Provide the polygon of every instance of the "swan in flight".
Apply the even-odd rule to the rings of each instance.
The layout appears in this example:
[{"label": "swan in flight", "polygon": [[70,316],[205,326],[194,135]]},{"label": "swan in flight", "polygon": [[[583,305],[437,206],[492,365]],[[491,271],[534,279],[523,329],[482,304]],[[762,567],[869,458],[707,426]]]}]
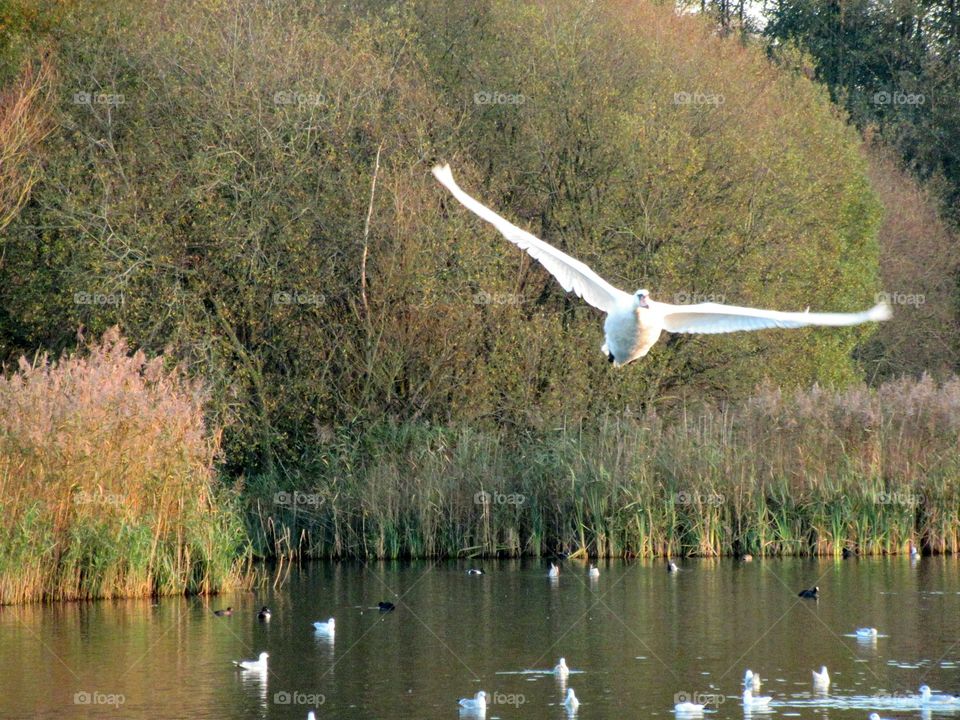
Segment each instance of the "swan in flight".
[{"label": "swan in flight", "polygon": [[830,682],[830,677],[826,666],[823,665],[820,672],[812,671],[813,684],[816,689],[821,690],[825,690],[829,688]]},{"label": "swan in flight", "polygon": [[571,291],[607,315],[604,325],[606,343],[600,348],[615,367],[620,367],[645,356],[657,341],[662,332],[709,334],[773,328],[797,328],[809,326],[848,326],[889,319],[892,313],[888,304],[880,303],[868,310],[857,313],[784,312],[712,303],[676,305],[653,300],[648,290],[642,289],[630,294],[611,285],[585,264],[516,226],[463,191],[454,180],[449,165],[437,165],[432,172],[437,179],[465,207],[492,225],[507,239],[543,265],[557,280],[566,291]]}]

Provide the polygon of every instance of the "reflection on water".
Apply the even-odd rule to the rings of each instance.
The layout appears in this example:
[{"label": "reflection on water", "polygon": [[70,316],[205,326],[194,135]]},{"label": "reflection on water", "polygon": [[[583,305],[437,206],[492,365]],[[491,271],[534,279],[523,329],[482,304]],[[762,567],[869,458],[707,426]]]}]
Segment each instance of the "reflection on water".
[{"label": "reflection on water", "polygon": [[[467,565],[453,562],[311,564],[294,573],[286,587],[205,599],[81,603],[0,608],[0,718],[305,718],[312,708],[319,718],[457,718],[457,699],[487,694],[486,718],[568,718],[563,695],[571,687],[581,703],[576,718],[673,717],[675,702],[707,702],[707,718],[806,717],[865,720],[874,711],[886,718],[957,717],[960,707],[936,701],[936,694],[960,692],[960,563],[949,558],[869,560],[685,561],[679,573],[667,573],[662,563],[599,562],[600,577],[589,579],[587,564],[565,561],[558,578],[547,578],[548,563],[534,560],[472,563],[486,574],[466,575]],[[744,672],[749,667],[764,679],[760,695],[772,697],[769,709],[744,707],[741,695]],[[270,653],[267,672],[241,671],[232,662]],[[832,681],[826,694],[813,689],[810,671],[827,665]],[[820,600],[798,599],[798,589],[819,585]],[[336,632],[315,632],[313,622],[336,618]],[[571,673],[564,679],[552,671],[559,658],[565,657]],[[932,687],[933,702],[923,701],[918,694],[921,683]],[[857,638],[857,628],[878,628],[878,637]],[[214,617],[213,608],[233,605],[231,617]],[[264,604],[273,610],[270,622],[257,621]],[[378,602],[394,602],[394,612],[379,612]]]}]

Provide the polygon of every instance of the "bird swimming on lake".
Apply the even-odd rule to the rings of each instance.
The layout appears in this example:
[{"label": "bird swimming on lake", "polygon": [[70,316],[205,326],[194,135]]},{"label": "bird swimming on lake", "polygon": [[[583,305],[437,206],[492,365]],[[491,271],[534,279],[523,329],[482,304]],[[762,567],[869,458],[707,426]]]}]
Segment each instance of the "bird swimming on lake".
[{"label": "bird swimming on lake", "polygon": [[752,691],[749,689],[744,689],[742,696],[742,702],[745,707],[748,708],[764,707],[769,705],[772,699],[770,696],[764,696],[760,697],[754,696]]},{"label": "bird swimming on lake", "polygon": [[484,575],[484,570],[475,568],[471,568],[467,570],[467,574],[470,575]]},{"label": "bird swimming on lake", "polygon": [[822,666],[820,673],[814,670],[812,673],[813,685],[818,689],[827,689],[830,684],[830,677],[826,666]]},{"label": "bird swimming on lake", "polygon": [[881,717],[878,713],[874,712],[869,715],[868,720],[885,720],[885,719]]},{"label": "bird swimming on lake", "polygon": [[657,341],[662,332],[710,334],[771,328],[798,328],[815,325],[828,326],[847,326],[890,319],[892,313],[888,304],[880,303],[869,310],[857,313],[831,313],[783,312],[720,304],[711,302],[687,305],[677,305],[654,301],[647,289],[641,289],[630,294],[613,286],[583,263],[516,226],[463,191],[454,180],[449,165],[437,166],[432,171],[437,180],[465,207],[495,227],[506,239],[525,251],[547,269],[567,292],[571,291],[607,315],[604,325],[605,342],[601,350],[615,367],[620,367],[645,356]]},{"label": "bird swimming on lake", "polygon": [[666,568],[668,573],[673,573],[678,572],[679,568],[672,560],[668,560]]},{"label": "bird swimming on lake", "polygon": [[591,564],[588,573],[589,577],[593,578],[597,578],[600,576],[600,572],[598,568]]},{"label": "bird swimming on lake", "polygon": [[812,588],[801,590],[797,595],[802,598],[813,599],[818,599],[819,595],[819,589],[817,585]]},{"label": "bird swimming on lake", "polygon": [[232,606],[225,609],[214,610],[214,615],[221,617],[228,616],[232,616],[233,612]]},{"label": "bird swimming on lake", "polygon": [[257,660],[249,660],[233,661],[233,664],[243,670],[254,671],[266,671],[267,667],[267,661],[269,656],[267,652],[261,652]]},{"label": "bird swimming on lake", "polygon": [[908,552],[910,557],[913,558],[918,557],[919,553],[918,549],[916,547],[911,538],[908,542]]},{"label": "bird swimming on lake", "polygon": [[569,669],[566,663],[565,658],[561,657],[556,665],[553,670],[553,674],[559,676],[557,677],[566,678],[569,674]]},{"label": "bird swimming on lake", "polygon": [[551,563],[550,568],[548,572],[548,577],[554,578],[558,578],[560,573],[559,569],[560,568],[553,563]]},{"label": "bird swimming on lake", "polygon": [[481,690],[476,694],[474,698],[468,698],[460,699],[458,704],[462,709],[474,712],[484,713],[487,706],[486,693]]},{"label": "bird swimming on lake", "polygon": [[267,606],[263,606],[257,615],[258,619],[265,621],[269,621],[271,617],[271,610]]},{"label": "bird swimming on lake", "polygon": [[748,668],[745,672],[743,683],[744,689],[748,689],[755,693],[761,690],[761,677]]},{"label": "bird swimming on lake", "polygon": [[334,633],[335,629],[335,618],[330,618],[327,622],[323,622],[319,621],[313,623],[313,628],[318,632]]},{"label": "bird swimming on lake", "polygon": [[859,638],[869,639],[878,637],[878,630],[875,628],[860,628],[856,630],[856,636]]},{"label": "bird swimming on lake", "polygon": [[674,710],[677,714],[686,715],[698,715],[702,714],[705,706],[704,705],[690,702],[681,702],[674,705]]},{"label": "bird swimming on lake", "polygon": [[744,562],[752,562],[753,560],[753,556],[748,553],[741,556],[741,560]]},{"label": "bird swimming on lake", "polygon": [[567,691],[566,696],[563,703],[567,710],[572,713],[576,711],[580,704],[580,703],[572,688],[568,688]]},{"label": "bird swimming on lake", "polygon": [[933,695],[929,686],[925,684],[919,687],[920,699],[923,704],[953,704],[957,702],[958,698],[954,696],[942,694]]},{"label": "bird swimming on lake", "polygon": [[390,612],[395,610],[395,606],[392,602],[382,601],[378,603],[378,610],[381,612]]}]

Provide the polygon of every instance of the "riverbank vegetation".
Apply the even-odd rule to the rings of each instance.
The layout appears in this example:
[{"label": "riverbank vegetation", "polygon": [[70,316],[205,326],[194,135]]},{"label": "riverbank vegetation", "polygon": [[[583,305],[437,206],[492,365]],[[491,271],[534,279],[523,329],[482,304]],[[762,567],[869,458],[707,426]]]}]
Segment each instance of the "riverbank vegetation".
[{"label": "riverbank vegetation", "polygon": [[[116,460],[146,447],[125,436],[71,468],[55,442],[78,448],[119,422],[104,404],[68,438],[20,440],[17,404],[6,404],[0,424],[8,443],[2,502],[17,509],[8,538],[6,599],[212,590],[234,581],[230,552],[245,556],[244,529],[255,553],[332,557],[588,551],[616,555],[834,552],[849,544],[865,552],[897,552],[909,538],[936,552],[956,549],[955,430],[949,410],[958,364],[957,232],[938,204],[944,193],[913,175],[887,137],[853,125],[812,71],[802,43],[765,44],[656,3],[622,1],[343,3],[309,1],[0,0],[0,149],[0,356],[7,384],[56,375],[54,360],[16,364],[41,352],[75,365],[116,350],[84,351],[78,330],[137,360],[125,370],[141,399],[168,388],[199,444],[180,452],[163,430],[146,479]],[[860,310],[888,296],[896,319],[883,326],[669,338],[639,364],[617,371],[603,361],[598,313],[567,296],[539,266],[446,198],[428,171],[438,160],[452,163],[462,187],[628,290],[643,286],[667,302],[715,301],[785,309]],[[59,561],[48,578],[36,564],[41,540],[64,551],[105,517],[117,549],[161,518],[163,530],[135,561],[119,551],[99,575]],[[77,509],[69,496],[132,483],[134,514]],[[133,381],[160,357],[182,380]],[[26,473],[53,514],[26,514]],[[868,504],[864,498],[910,490],[923,502]],[[60,385],[35,379],[51,409]],[[898,417],[896,405],[915,397],[917,417]],[[175,494],[184,507],[150,504]],[[498,493],[477,506],[475,493]]]},{"label": "riverbank vegetation", "polygon": [[203,415],[205,396],[197,382],[187,380],[179,370],[165,369],[162,357],[147,361],[142,352],[132,352],[113,329],[81,355],[72,355],[55,362],[42,355],[33,362],[21,361],[18,371],[0,379],[0,576],[0,603],[213,592],[242,582],[247,543],[231,498],[214,484],[214,466],[220,434],[208,432]]}]

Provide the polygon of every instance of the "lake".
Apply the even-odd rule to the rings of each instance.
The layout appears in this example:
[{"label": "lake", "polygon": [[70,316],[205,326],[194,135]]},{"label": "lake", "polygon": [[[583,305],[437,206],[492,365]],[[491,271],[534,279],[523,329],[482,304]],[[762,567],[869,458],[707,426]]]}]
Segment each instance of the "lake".
[{"label": "lake", "polygon": [[[559,580],[548,580],[546,561],[310,563],[292,572],[286,584],[211,598],[111,601],[0,608],[0,718],[305,718],[311,708],[319,718],[458,718],[457,700],[484,690],[492,701],[485,718],[569,718],[561,702],[563,687],[549,672],[562,655],[573,670],[567,681],[581,701],[576,718],[673,717],[676,700],[708,700],[708,718],[745,717],[740,695],[744,669],[751,668],[764,679],[761,694],[773,696],[769,717],[866,718],[874,708],[885,718],[950,717],[943,707],[922,710],[910,698],[924,682],[936,692],[960,692],[960,566],[956,558],[894,558],[837,560],[690,560],[680,562],[681,572],[668,575],[663,562],[601,561],[599,579],[589,580],[585,563],[564,560]],[[230,661],[254,657],[263,650],[270,653],[267,673],[237,671]],[[826,664],[833,682],[827,695],[813,693],[810,671]],[[336,617],[334,637],[315,634],[311,622]],[[866,642],[847,635],[872,625],[881,637]],[[796,592],[814,584],[821,588],[820,600],[801,600]],[[268,624],[256,619],[261,604],[274,611]],[[386,599],[398,609],[383,615],[374,608]],[[232,617],[215,617],[213,609],[233,606]],[[483,567],[485,575],[467,576],[467,567]]]}]

